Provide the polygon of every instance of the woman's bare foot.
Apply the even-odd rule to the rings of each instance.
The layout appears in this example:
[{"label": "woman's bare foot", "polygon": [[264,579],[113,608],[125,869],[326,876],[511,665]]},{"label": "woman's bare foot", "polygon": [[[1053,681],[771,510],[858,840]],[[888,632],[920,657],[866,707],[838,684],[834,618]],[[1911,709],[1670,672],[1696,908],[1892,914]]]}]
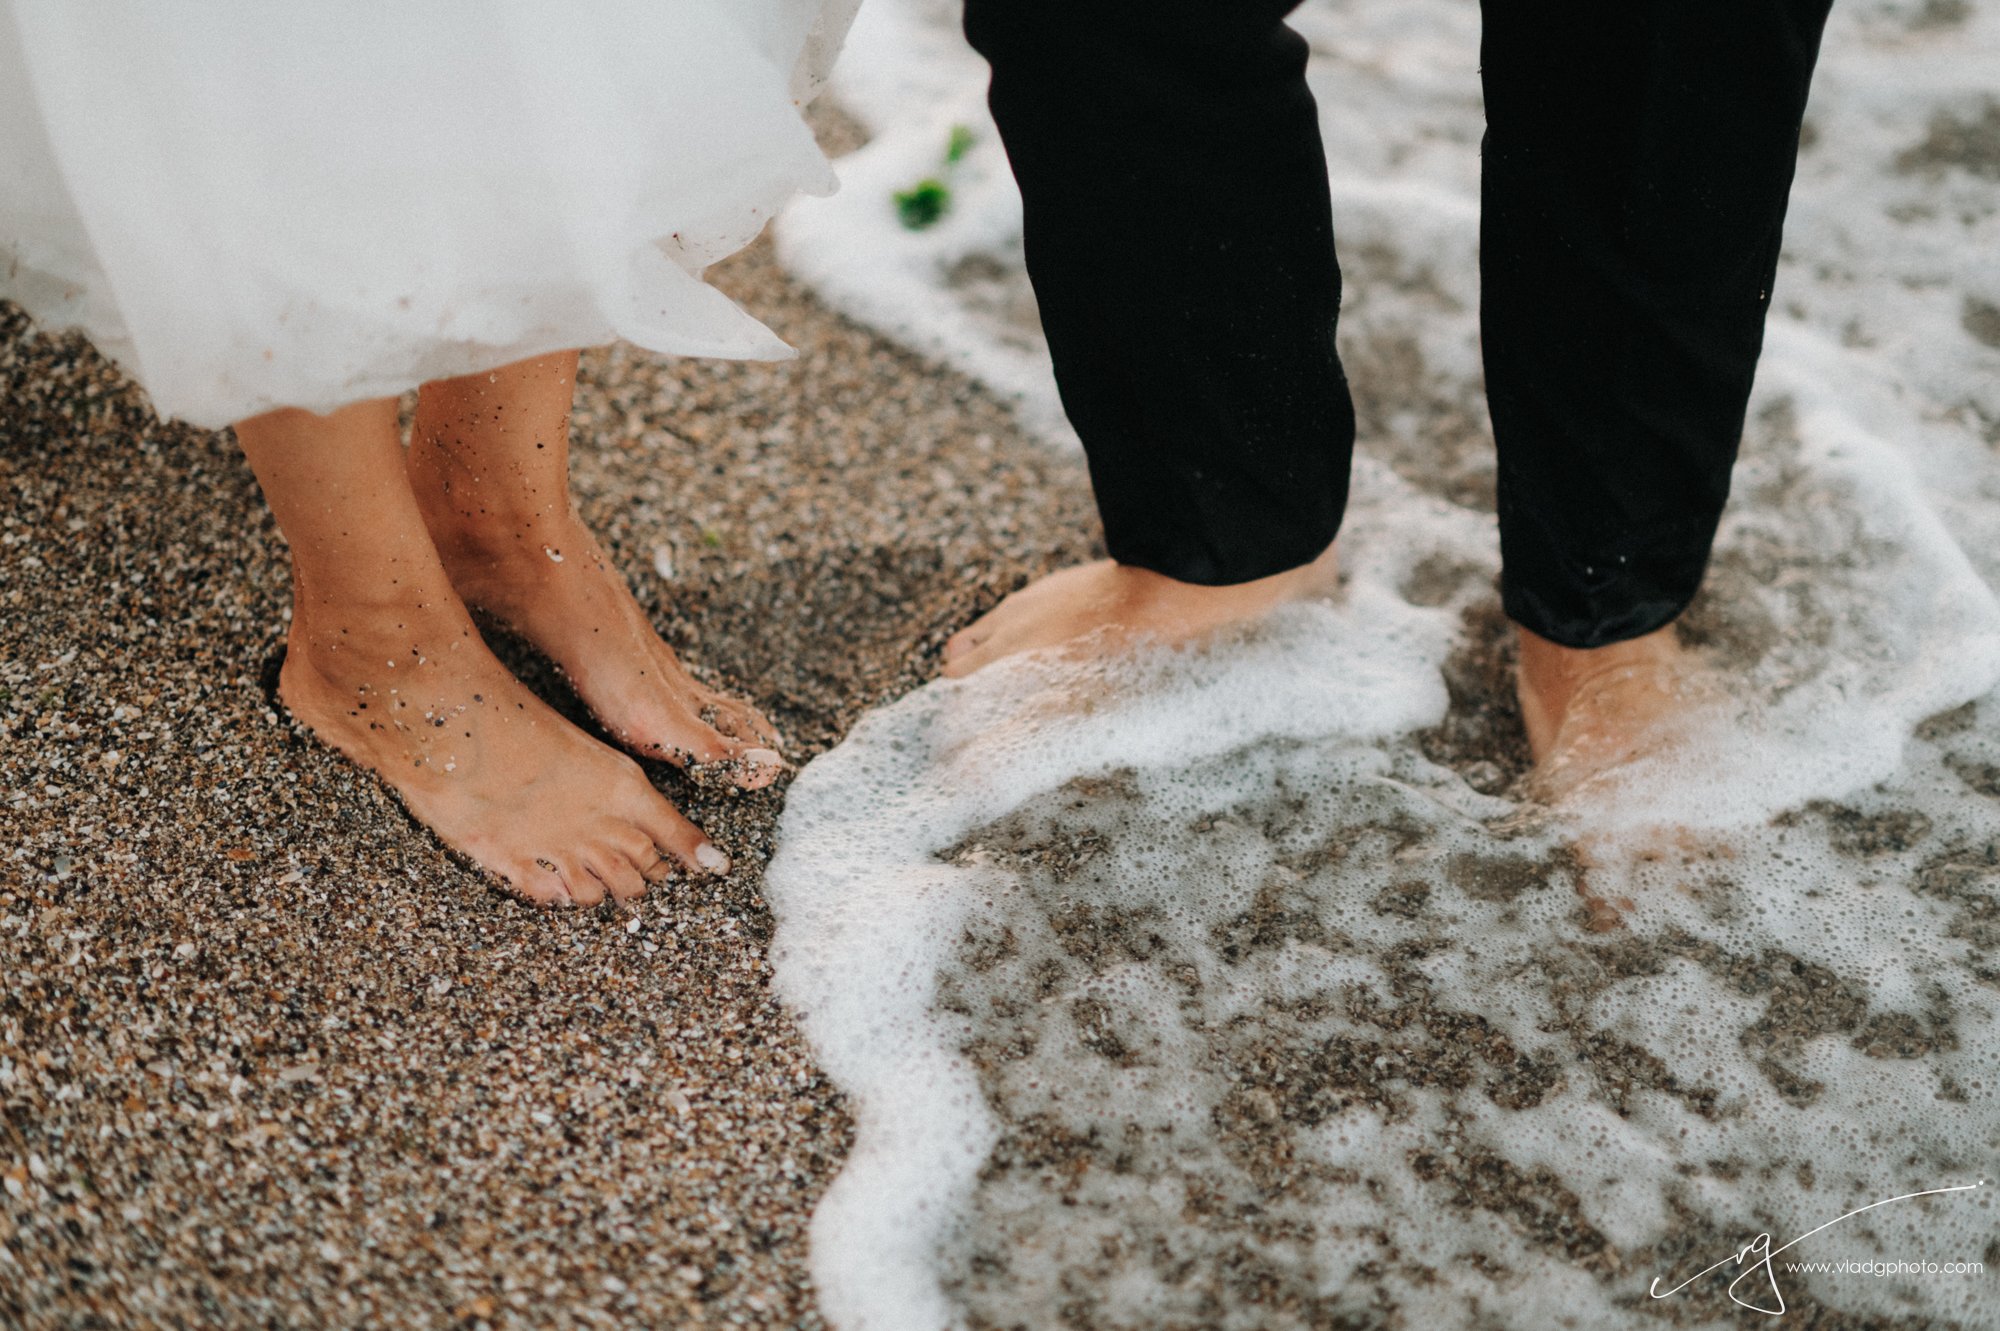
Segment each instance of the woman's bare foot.
[{"label": "woman's bare foot", "polygon": [[1332,548],[1311,564],[1251,583],[1213,587],[1180,582],[1158,573],[1105,560],[1065,569],[1027,585],[945,643],[943,673],[951,678],[966,676],[1006,656],[1090,639],[1093,650],[1141,637],[1179,643],[1257,617],[1286,602],[1331,593],[1337,585],[1337,562]]},{"label": "woman's bare foot", "polygon": [[355,404],[325,416],[287,409],[239,423],[236,433],[292,549],[294,607],[279,693],[292,713],[330,745],[387,780],[413,814],[447,842],[533,900],[595,904],[608,894],[629,901],[672,859],[696,871],[726,872],[728,859],[653,788],[635,763],[576,730],[519,683],[490,653],[449,583],[409,488],[393,398]]},{"label": "woman's bare foot", "polygon": [[496,616],[555,662],[599,722],[629,751],[753,789],[767,785],[783,771],[777,734],[755,708],[696,682],[658,634],[617,570],[573,509],[568,488],[568,415],[576,364],[575,353],[564,353],[477,375],[424,386],[406,463],[412,490],[453,587],[467,603]]},{"label": "woman's bare foot", "polygon": [[623,904],[639,896],[672,860],[698,873],[726,872],[729,860],[654,789],[634,762],[581,733],[523,686],[488,650],[462,609],[384,606],[365,614],[295,615],[278,687],[291,713],[324,741],[392,785],[415,818],[530,900],[594,905],[608,894]]},{"label": "woman's bare foot", "polygon": [[450,519],[430,519],[452,585],[466,601],[505,622],[554,662],[605,729],[632,753],[673,763],[699,775],[718,773],[746,789],[766,786],[784,770],[777,735],[756,709],[696,682],[657,633],[625,582],[586,527],[566,514],[563,520],[517,529],[496,543],[477,530],[457,529]]}]

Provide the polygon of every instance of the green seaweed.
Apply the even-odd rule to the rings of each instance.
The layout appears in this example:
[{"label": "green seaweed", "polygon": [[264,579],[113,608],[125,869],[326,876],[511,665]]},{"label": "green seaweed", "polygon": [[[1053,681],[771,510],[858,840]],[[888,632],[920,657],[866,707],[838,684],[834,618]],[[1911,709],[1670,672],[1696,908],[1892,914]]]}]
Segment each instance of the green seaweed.
[{"label": "green seaweed", "polygon": [[935,224],[950,209],[951,189],[942,181],[933,177],[921,180],[909,189],[894,193],[894,201],[903,226],[911,230],[921,230]]},{"label": "green seaweed", "polygon": [[954,125],[949,134],[942,162],[942,174],[923,178],[907,189],[893,192],[892,197],[902,226],[913,231],[925,229],[937,223],[950,209],[953,194],[948,179],[952,171],[966,156],[976,141],[973,131],[965,125]]},{"label": "green seaweed", "polygon": [[976,137],[969,127],[962,125],[953,125],[948,138],[945,160],[947,165],[954,165],[963,159],[976,141]]}]

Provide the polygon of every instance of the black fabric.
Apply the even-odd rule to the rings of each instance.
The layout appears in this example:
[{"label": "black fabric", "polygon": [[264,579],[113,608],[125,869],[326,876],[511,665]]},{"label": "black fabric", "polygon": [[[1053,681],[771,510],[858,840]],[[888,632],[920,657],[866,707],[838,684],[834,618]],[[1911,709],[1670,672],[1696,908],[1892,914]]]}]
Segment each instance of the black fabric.
[{"label": "black fabric", "polygon": [[[1482,75],[1488,112],[1481,235],[1483,348],[1499,465],[1505,608],[1517,622],[1557,642],[1588,647],[1640,635],[1671,621],[1696,591],[1725,499],[1762,336],[1807,89],[1830,0],[1486,0]],[[994,68],[989,100],[1024,195],[1026,254],[1066,409],[1085,444],[1112,557],[1201,585],[1245,582],[1311,561],[1334,539],[1344,507],[1355,417],[1334,344],[1340,288],[1316,110],[1304,81],[1305,42],[1283,24],[1294,0],[966,0],[966,34]]]},{"label": "black fabric", "polygon": [[1253,580],[1311,561],[1330,543],[1344,507],[1355,420],[1333,341],[1340,291],[1317,110],[1303,80],[1307,44],[1281,22],[1293,4],[1230,0],[972,0],[965,9],[968,37],[994,66],[990,102],[1023,193],[1027,258],[1067,413],[1085,444],[1111,556],[1188,581],[1215,585]]}]

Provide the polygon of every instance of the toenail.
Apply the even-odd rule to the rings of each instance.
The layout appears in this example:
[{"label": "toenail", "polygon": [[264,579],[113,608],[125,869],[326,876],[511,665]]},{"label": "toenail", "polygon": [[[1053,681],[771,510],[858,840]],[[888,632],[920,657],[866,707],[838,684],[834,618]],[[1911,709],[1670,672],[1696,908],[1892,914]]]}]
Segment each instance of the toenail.
[{"label": "toenail", "polygon": [[696,862],[701,868],[714,873],[727,873],[730,863],[726,855],[710,843],[704,842],[696,850],[694,856]]},{"label": "toenail", "polygon": [[761,747],[745,750],[742,755],[744,760],[755,767],[765,768],[782,766],[783,761],[779,753],[771,749]]}]

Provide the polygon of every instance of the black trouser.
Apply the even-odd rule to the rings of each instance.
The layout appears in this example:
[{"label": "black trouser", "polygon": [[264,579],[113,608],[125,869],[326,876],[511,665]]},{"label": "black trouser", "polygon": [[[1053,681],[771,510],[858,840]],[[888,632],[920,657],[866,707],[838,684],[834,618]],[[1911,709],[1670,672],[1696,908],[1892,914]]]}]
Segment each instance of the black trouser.
[{"label": "black trouser", "polygon": [[[1482,72],[1487,108],[1481,238],[1483,340],[1488,396],[1498,449],[1504,607],[1519,624],[1563,644],[1589,647],[1640,635],[1673,620],[1696,591],[1726,496],[1762,335],[1810,76],[1829,0],[1485,0]],[[1334,344],[1340,289],[1316,108],[1304,81],[1307,44],[1282,22],[1297,0],[966,0],[966,34],[994,68],[989,100],[1024,195],[1026,253],[1065,406],[1084,443],[1112,557],[1189,582],[1226,585],[1308,563],[1333,541],[1345,504],[1355,416]]]}]

